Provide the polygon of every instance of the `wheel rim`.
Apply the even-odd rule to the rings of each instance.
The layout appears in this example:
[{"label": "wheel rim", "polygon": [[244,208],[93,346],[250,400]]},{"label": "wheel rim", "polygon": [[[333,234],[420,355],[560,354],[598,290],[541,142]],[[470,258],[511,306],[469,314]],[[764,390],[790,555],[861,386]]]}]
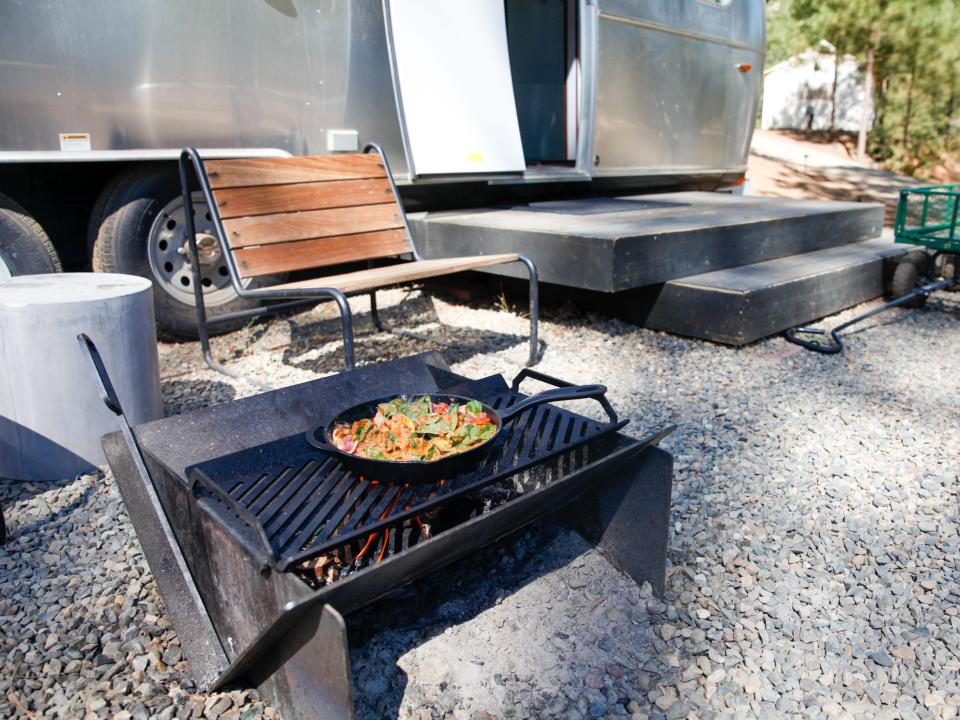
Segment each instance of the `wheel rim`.
[{"label": "wheel rim", "polygon": [[[152,224],[148,238],[148,258],[151,271],[156,282],[163,290],[183,304],[195,306],[193,271],[189,255],[186,233],[185,210],[182,198],[178,196],[165,205]],[[192,198],[194,222],[200,259],[200,272],[205,305],[214,306],[229,302],[237,297],[236,291],[231,284],[228,270],[221,246],[216,237],[209,211],[201,193],[194,193]]]},{"label": "wheel rim", "polygon": [[0,255],[0,282],[13,278],[13,274],[2,255]]}]

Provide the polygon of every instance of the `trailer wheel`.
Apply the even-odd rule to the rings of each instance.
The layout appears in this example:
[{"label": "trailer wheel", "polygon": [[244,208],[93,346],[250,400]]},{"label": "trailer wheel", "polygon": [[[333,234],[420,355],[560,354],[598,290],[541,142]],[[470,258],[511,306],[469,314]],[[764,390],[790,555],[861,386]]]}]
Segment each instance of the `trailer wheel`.
[{"label": "trailer wheel", "polygon": [[[184,207],[176,167],[143,166],[121,173],[105,188],[96,206],[100,211],[91,217],[93,243],[92,262],[94,271],[142,275],[153,282],[156,320],[161,337],[197,338],[197,327],[192,270],[186,244]],[[210,216],[203,198],[198,192],[194,197],[194,222],[200,244],[202,285],[208,318],[257,306],[256,301],[239,298],[233,288],[221,249],[212,231]],[[226,332],[244,324],[240,321],[211,325],[213,334]],[[278,278],[272,277],[249,281],[247,287],[276,282]]]},{"label": "trailer wheel", "polygon": [[18,275],[53,273],[62,271],[61,264],[54,246],[43,229],[24,208],[0,192],[0,281]]},{"label": "trailer wheel", "polygon": [[960,290],[960,262],[960,256],[956,253],[942,253],[937,256],[935,264],[935,274],[942,277],[953,279],[954,283],[945,289],[952,292]]},{"label": "trailer wheel", "polygon": [[[921,253],[909,253],[901,258],[895,268],[892,281],[891,292],[893,298],[901,297],[914,290],[917,285],[917,280],[921,269],[926,263],[926,256]],[[922,307],[926,301],[926,297],[921,296],[903,304],[904,307],[915,308]]]}]

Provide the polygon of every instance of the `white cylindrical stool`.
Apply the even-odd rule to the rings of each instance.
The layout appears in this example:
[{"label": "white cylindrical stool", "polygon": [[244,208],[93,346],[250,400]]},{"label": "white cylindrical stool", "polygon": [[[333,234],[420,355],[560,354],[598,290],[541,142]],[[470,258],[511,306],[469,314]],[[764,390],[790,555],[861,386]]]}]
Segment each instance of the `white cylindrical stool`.
[{"label": "white cylindrical stool", "polygon": [[68,478],[106,463],[100,443],[101,436],[118,428],[116,417],[104,406],[99,396],[90,360],[81,350],[76,339],[80,332],[88,334],[98,347],[131,426],[163,417],[151,282],[136,276],[100,273],[57,273],[16,277],[0,282],[0,477],[23,480],[44,480]]}]

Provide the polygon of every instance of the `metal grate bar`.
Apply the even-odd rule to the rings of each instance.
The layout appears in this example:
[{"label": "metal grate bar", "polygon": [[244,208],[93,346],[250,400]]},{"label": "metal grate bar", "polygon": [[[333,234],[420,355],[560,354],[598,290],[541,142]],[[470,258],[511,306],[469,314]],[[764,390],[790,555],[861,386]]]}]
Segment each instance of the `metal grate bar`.
[{"label": "metal grate bar", "polygon": [[[343,470],[339,473],[336,472],[336,461],[329,458],[319,469],[317,474],[326,473],[321,483],[312,494],[310,499],[301,510],[278,540],[278,547],[285,548],[289,545],[291,539],[301,531],[306,523],[313,517],[317,510],[341,478]],[[305,491],[309,492],[313,486],[305,486]]]},{"label": "metal grate bar", "polygon": [[357,485],[355,478],[344,468],[338,464],[338,471],[342,473],[339,481],[325,498],[326,502],[321,507],[314,517],[315,524],[318,532],[326,526],[329,516],[335,509],[349,489]]},{"label": "metal grate bar", "polygon": [[295,481],[302,469],[293,466],[287,468],[284,477],[283,482],[265,483],[259,492],[256,502],[248,508],[255,514],[263,519],[268,519],[271,513],[270,508],[274,507],[275,499],[288,490],[292,492],[298,487]]},{"label": "metal grate bar", "polygon": [[561,425],[563,421],[563,417],[559,415],[556,415],[552,422],[546,445],[546,451],[548,452],[553,450],[557,443]]},{"label": "metal grate bar", "polygon": [[[306,481],[313,475],[313,471],[322,463],[312,459],[307,462],[293,475],[291,480],[273,499],[267,506],[264,512],[260,513],[265,530],[271,536],[283,528],[290,519],[291,513],[286,511],[289,503],[298,493],[302,495],[308,486]],[[294,509],[299,506],[302,502],[294,505]]]},{"label": "metal grate bar", "polygon": [[551,419],[551,414],[548,409],[541,406],[538,411],[531,424],[526,443],[527,450],[526,454],[528,458],[534,458],[539,452],[543,434],[548,421]]},{"label": "metal grate bar", "polygon": [[[284,563],[279,569],[284,570],[304,560],[314,557],[343,544],[401,521],[427,512],[449,500],[453,497],[473,492],[517,474],[543,461],[542,457],[517,464],[491,476],[464,476],[446,484],[443,489],[430,497],[424,502],[393,512],[385,518],[371,522],[358,529],[340,534],[323,543],[312,543],[296,554],[286,557]],[[602,434],[609,432],[615,432],[625,426],[627,421],[622,421],[615,424]],[[591,438],[601,437],[599,433]]]},{"label": "metal grate bar", "polygon": [[[252,493],[243,492],[237,500],[255,515],[259,514],[269,502],[277,488],[281,488],[291,481],[295,473],[293,468],[288,466],[284,468],[281,474],[274,479],[266,476],[252,488]],[[243,500],[247,495],[251,495],[249,501]]]},{"label": "metal grate bar", "polygon": [[370,489],[354,512],[347,517],[344,524],[348,523],[352,526],[362,525],[362,524],[368,516],[368,511],[375,501],[384,502],[389,496],[397,494],[391,492],[392,487],[381,484],[371,484]]},{"label": "metal grate bar", "polygon": [[363,494],[368,491],[370,484],[363,482],[358,482],[353,485],[355,489],[346,496],[316,535],[315,543],[324,540],[329,540],[346,515]]},{"label": "metal grate bar", "polygon": [[[204,463],[190,470],[192,479],[210,489],[256,531],[269,550],[273,565],[280,571],[346,544],[367,539],[370,534],[401,524],[461,496],[513,477],[521,486],[531,482],[529,470],[538,464],[549,468],[549,476],[559,479],[580,465],[587,455],[579,449],[595,439],[620,430],[627,421],[597,422],[545,403],[525,411],[502,430],[484,460],[473,471],[432,484],[395,485],[370,481],[351,473],[335,459],[309,446],[302,436],[293,436]],[[485,399],[494,409],[505,410],[526,396],[514,391],[500,391]],[[400,542],[400,532],[391,532],[390,545]]]},{"label": "metal grate bar", "polygon": [[[381,517],[386,512],[387,508],[398,494],[402,497],[405,493],[408,497],[410,493],[408,490],[406,493],[404,487],[399,487],[397,493],[387,491],[369,514],[368,517],[375,520]],[[393,489],[389,486],[387,486],[388,490]]]},{"label": "metal grate bar", "polygon": [[518,457],[518,450],[522,442],[525,433],[526,427],[531,415],[531,410],[525,410],[517,419],[511,429],[512,432],[505,442],[505,451],[502,456],[502,462],[508,465],[515,463]]}]

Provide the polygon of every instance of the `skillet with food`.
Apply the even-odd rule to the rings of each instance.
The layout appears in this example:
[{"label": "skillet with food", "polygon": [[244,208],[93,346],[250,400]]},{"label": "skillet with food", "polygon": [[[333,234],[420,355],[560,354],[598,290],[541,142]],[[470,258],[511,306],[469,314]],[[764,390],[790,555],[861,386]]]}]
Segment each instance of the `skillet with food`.
[{"label": "skillet with food", "polygon": [[601,398],[607,390],[604,385],[586,385],[551,389],[529,397],[502,411],[498,411],[478,399],[448,394],[424,394],[412,396],[389,396],[365,402],[341,412],[329,422],[307,433],[307,440],[315,447],[336,456],[352,471],[369,479],[406,483],[433,482],[467,471],[480,465],[502,429],[526,410],[544,403],[583,398]]}]

